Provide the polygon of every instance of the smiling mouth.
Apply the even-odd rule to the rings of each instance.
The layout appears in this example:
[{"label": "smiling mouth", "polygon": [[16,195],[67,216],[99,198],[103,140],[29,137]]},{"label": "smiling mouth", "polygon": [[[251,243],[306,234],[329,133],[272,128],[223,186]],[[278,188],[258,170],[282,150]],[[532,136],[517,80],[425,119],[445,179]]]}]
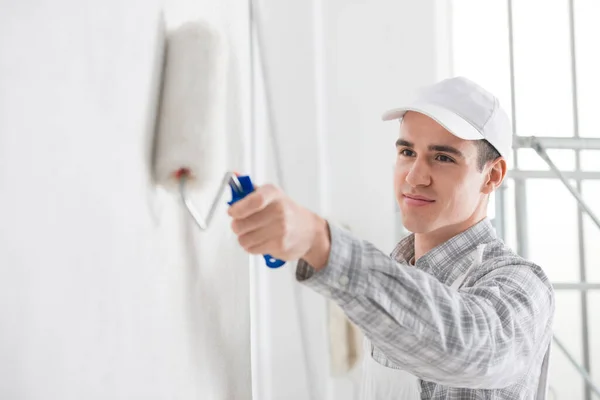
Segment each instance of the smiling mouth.
[{"label": "smiling mouth", "polygon": [[404,203],[411,206],[422,206],[431,204],[435,202],[435,200],[432,200],[424,197],[418,196],[413,196],[405,194],[403,194]]}]

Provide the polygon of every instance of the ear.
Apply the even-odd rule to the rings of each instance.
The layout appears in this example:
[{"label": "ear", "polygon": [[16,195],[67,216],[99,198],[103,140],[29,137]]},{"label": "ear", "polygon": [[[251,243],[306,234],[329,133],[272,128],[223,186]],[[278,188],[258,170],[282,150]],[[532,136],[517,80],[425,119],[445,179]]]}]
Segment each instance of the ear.
[{"label": "ear", "polygon": [[501,185],[506,176],[507,170],[507,165],[506,160],[502,157],[500,157],[490,163],[485,169],[485,179],[483,183],[482,192],[485,194],[489,194],[493,192],[497,188]]}]

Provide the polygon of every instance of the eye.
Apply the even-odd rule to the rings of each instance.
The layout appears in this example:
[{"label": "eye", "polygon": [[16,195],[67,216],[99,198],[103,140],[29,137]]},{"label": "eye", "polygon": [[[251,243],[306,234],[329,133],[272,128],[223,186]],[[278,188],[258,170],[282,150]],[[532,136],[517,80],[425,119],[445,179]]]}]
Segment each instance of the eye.
[{"label": "eye", "polygon": [[398,152],[398,154],[406,157],[410,157],[414,156],[415,153],[411,150],[406,148],[402,149],[401,148]]},{"label": "eye", "polygon": [[440,161],[444,163],[454,163],[455,161],[455,160],[448,156],[441,154],[440,154],[436,156],[436,160]]}]

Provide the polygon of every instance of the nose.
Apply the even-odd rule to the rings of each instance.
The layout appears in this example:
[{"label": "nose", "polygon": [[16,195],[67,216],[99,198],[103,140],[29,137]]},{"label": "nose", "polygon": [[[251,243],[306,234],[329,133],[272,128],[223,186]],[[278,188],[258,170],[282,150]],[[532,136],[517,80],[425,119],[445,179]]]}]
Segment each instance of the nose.
[{"label": "nose", "polygon": [[431,184],[431,178],[429,166],[426,160],[417,157],[411,165],[406,178],[406,182],[413,187],[423,186],[427,186]]}]

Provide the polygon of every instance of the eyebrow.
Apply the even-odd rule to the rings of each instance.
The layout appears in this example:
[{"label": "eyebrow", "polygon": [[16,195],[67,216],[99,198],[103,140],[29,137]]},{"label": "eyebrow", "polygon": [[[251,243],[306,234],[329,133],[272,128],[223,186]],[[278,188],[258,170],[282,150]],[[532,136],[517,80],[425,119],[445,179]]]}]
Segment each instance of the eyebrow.
[{"label": "eyebrow", "polygon": [[[464,155],[457,149],[453,147],[446,145],[431,145],[427,147],[429,151],[437,151],[449,153],[453,154],[459,157],[464,157]],[[403,139],[398,139],[396,142],[396,147],[402,146],[407,147],[414,148],[414,144],[410,142]]]}]

